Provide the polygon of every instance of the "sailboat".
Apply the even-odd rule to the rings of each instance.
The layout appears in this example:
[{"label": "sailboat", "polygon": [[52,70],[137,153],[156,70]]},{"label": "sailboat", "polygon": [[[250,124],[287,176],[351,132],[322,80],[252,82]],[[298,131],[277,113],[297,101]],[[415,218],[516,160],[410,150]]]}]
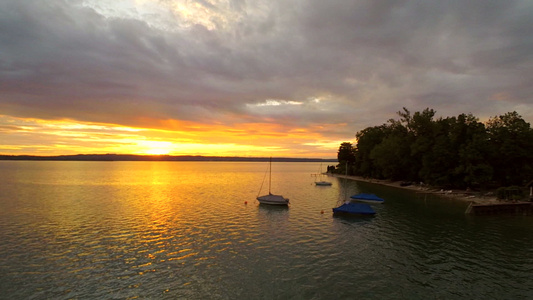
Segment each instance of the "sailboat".
[{"label": "sailboat", "polygon": [[[321,181],[315,181],[315,185],[320,186],[331,186],[332,184],[331,182],[323,180],[319,180]],[[318,173],[314,175],[320,178],[322,178],[323,174],[319,171],[321,171],[321,166]]]},{"label": "sailboat", "polygon": [[[275,195],[271,193],[271,173],[272,169],[271,167],[272,163],[272,159],[270,156],[269,165],[269,191],[267,195],[259,196],[256,198],[259,202],[260,204],[277,205],[283,205],[287,206],[289,203],[289,199],[284,197],[281,195]],[[259,193],[262,190],[260,189]]]}]

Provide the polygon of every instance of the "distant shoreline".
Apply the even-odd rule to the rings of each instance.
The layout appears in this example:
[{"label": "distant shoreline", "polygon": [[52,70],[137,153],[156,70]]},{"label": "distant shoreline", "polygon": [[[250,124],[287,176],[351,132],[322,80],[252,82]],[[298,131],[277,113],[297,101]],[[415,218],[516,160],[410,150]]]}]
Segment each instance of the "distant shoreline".
[{"label": "distant shoreline", "polygon": [[426,185],[415,184],[407,185],[402,185],[400,181],[381,180],[365,178],[360,176],[350,176],[328,173],[334,177],[345,178],[352,180],[382,185],[409,190],[422,194],[428,194],[435,195],[440,197],[458,200],[466,202],[473,202],[476,204],[487,204],[500,203],[495,194],[488,195],[479,193],[460,190],[443,191]]},{"label": "distant shoreline", "polygon": [[[240,162],[262,162],[269,161],[270,157],[235,157],[213,156],[196,156],[186,155],[182,156],[162,155],[141,155],[119,154],[78,154],[76,155],[39,156],[29,155],[0,155],[0,160],[31,161],[217,161]],[[278,157],[272,157],[272,162],[310,162],[337,163],[337,159],[300,158]]]}]

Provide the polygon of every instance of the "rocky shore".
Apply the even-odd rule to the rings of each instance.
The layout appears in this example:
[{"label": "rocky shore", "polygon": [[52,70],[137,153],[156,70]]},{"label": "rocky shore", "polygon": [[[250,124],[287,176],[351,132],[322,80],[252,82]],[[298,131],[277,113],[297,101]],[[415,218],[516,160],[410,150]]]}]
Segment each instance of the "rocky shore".
[{"label": "rocky shore", "polygon": [[358,176],[349,176],[337,174],[329,174],[329,175],[340,178],[345,178],[352,180],[388,186],[398,188],[411,190],[420,193],[425,193],[467,202],[472,202],[476,204],[487,204],[500,203],[494,192],[476,192],[465,190],[445,190],[439,189],[420,183],[408,183],[397,181],[371,179]]}]

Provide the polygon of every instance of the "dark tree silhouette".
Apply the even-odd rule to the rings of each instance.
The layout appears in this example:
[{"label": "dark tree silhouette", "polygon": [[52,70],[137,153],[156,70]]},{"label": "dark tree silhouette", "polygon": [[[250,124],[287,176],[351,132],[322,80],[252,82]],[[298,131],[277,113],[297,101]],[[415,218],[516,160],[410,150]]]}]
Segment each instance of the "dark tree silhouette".
[{"label": "dark tree silhouette", "polygon": [[380,126],[368,127],[356,133],[357,142],[355,146],[346,142],[341,144],[338,154],[338,173],[347,162],[350,166],[350,173],[362,176],[385,179],[412,181],[421,181],[437,186],[462,188],[478,186],[483,187],[496,184],[500,186],[521,185],[526,181],[533,179],[533,132],[529,123],[525,122],[519,114],[515,112],[492,118],[484,124],[471,114],[461,114],[456,117],[451,117],[434,119],[436,112],[432,109],[427,108],[421,112],[412,113],[405,108],[398,112],[399,120],[392,119]]}]

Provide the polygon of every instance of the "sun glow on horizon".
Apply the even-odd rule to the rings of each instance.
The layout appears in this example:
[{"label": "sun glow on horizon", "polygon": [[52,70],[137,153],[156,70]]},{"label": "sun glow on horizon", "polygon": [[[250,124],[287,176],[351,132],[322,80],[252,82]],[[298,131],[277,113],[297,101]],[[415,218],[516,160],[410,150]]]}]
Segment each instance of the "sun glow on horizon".
[{"label": "sun glow on horizon", "polygon": [[[0,155],[45,155],[104,154],[109,153],[151,155],[182,155],[262,157],[271,156],[318,158],[335,158],[339,142],[326,139],[318,133],[297,128],[290,128],[275,124],[257,123],[235,124],[231,126],[180,122],[150,122],[162,126],[158,128],[129,127],[122,125],[84,122],[72,120],[46,120],[30,118],[19,118],[0,115],[0,136],[2,140],[0,147]],[[143,120],[143,124],[148,124],[147,120]],[[164,125],[171,125],[167,130]]]},{"label": "sun glow on horizon", "polygon": [[162,155],[167,155],[174,151],[174,147],[173,143],[169,142],[159,141],[139,141],[137,145],[141,150],[136,154]]}]

